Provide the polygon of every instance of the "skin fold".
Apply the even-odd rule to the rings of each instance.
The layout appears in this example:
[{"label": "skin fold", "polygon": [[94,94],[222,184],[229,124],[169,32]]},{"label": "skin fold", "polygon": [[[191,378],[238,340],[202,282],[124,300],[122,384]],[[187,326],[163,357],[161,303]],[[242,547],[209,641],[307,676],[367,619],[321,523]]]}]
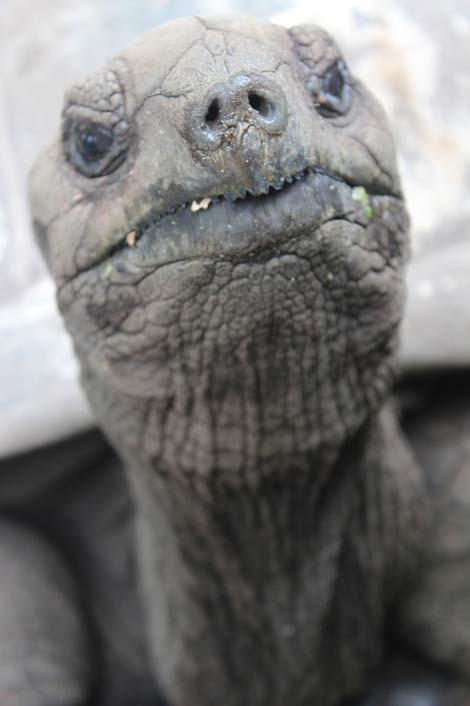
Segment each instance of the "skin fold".
[{"label": "skin fold", "polygon": [[[108,680],[99,693],[102,703],[122,703],[137,683],[152,704],[159,693],[170,706],[275,706],[338,705],[362,697],[369,704],[421,704],[426,674],[411,697],[399,674],[381,681],[379,667],[387,652],[385,637],[392,614],[398,643],[411,646],[418,657],[470,677],[469,632],[447,629],[439,646],[422,636],[437,633],[444,616],[433,606],[436,584],[423,578],[440,559],[428,555],[425,538],[436,514],[428,480],[399,429],[389,397],[395,377],[398,334],[404,300],[404,270],[408,257],[408,221],[396,167],[393,140],[380,106],[349,70],[333,39],[313,24],[287,29],[253,19],[204,17],[178,20],[147,33],[100,72],[72,88],[65,98],[61,136],[37,161],[31,174],[31,205],[37,239],[57,285],[59,306],[81,362],[83,385],[102,429],[124,465],[125,482],[110,460],[103,476],[101,460],[91,462],[93,482],[83,482],[68,523],[79,530],[84,558],[77,573],[94,573],[103,564],[102,580],[92,580],[91,618],[108,659]],[[453,703],[456,681],[450,678],[429,690],[428,705]],[[108,629],[128,601],[142,629]],[[137,562],[125,582],[115,559],[122,551]],[[117,606],[99,621],[107,596],[114,595]],[[80,704],[86,700],[74,695],[53,703]],[[462,686],[456,705],[464,704],[468,694]],[[84,646],[81,663],[94,665]],[[49,611],[47,591],[38,611]],[[424,594],[429,609],[416,612]],[[100,513],[110,519],[104,531]]]}]

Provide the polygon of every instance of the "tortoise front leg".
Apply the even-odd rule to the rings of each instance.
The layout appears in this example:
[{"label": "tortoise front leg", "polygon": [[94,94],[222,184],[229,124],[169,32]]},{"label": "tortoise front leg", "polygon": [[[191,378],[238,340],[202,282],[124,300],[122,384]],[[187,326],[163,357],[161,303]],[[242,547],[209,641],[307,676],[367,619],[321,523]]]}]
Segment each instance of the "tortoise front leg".
[{"label": "tortoise front leg", "polygon": [[361,701],[359,706],[468,706],[470,702],[470,426],[469,387],[462,382],[457,390],[447,385],[430,394],[405,418],[405,427],[421,466],[424,470],[434,511],[429,534],[425,541],[425,558],[416,581],[404,594],[392,615],[389,624],[399,642],[420,658],[421,662],[403,656],[393,658],[379,675],[373,687]]},{"label": "tortoise front leg", "polygon": [[33,530],[6,519],[0,519],[0,704],[7,706],[83,706],[88,701],[92,679],[85,622],[78,605],[74,582],[60,556],[49,543]]},{"label": "tortoise front leg", "polygon": [[[416,581],[403,595],[393,614],[390,624],[400,643],[431,665],[456,675],[443,680],[429,703],[433,706],[467,706],[470,702],[470,408],[469,404],[470,380],[462,381],[456,389],[447,382],[445,387],[430,395],[414,413],[409,414],[406,424],[408,434],[427,479],[429,492],[434,509],[430,531],[425,541],[425,557]],[[390,701],[391,705],[401,705],[401,701]],[[467,686],[457,683],[459,678]]]}]

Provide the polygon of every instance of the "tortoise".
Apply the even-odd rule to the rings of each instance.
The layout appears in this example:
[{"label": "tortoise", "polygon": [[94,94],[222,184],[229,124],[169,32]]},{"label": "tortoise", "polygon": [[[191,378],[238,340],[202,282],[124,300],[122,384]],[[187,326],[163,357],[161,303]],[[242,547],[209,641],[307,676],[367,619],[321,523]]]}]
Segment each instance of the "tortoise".
[{"label": "tortoise", "polygon": [[18,465],[8,477],[0,535],[0,637],[0,696],[8,706],[161,703],[171,706],[323,704],[466,704],[470,700],[469,377],[464,367],[433,376],[433,383],[410,376],[393,396],[409,254],[408,218],[396,166],[394,144],[382,108],[349,69],[334,39],[313,24],[286,28],[247,18],[195,17],[160,25],[66,95],[61,135],[35,162],[29,193],[36,237],[56,284],[59,306],[80,360],[83,386],[110,447],[94,431],[35,455],[35,481]]}]

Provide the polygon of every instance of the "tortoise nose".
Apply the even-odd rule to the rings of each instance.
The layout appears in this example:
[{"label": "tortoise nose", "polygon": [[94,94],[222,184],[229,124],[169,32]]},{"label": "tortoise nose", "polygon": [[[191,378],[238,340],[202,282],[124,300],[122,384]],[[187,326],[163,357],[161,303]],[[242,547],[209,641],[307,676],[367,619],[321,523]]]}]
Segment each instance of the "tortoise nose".
[{"label": "tortoise nose", "polygon": [[286,128],[288,116],[287,104],[283,91],[276,82],[265,77],[250,76],[242,74],[234,77],[226,83],[214,85],[197,104],[192,107],[190,118],[190,132],[196,146],[206,150],[214,150],[224,142],[230,141],[239,125],[244,128],[253,127],[269,135],[280,135]]}]

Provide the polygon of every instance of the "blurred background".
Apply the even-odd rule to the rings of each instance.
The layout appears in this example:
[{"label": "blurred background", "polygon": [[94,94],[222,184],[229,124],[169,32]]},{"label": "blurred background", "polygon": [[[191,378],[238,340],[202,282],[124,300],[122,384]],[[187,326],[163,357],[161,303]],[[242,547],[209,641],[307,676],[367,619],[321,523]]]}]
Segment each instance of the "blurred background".
[{"label": "blurred background", "polygon": [[354,72],[368,84],[385,106],[396,137],[404,186],[413,220],[414,263],[410,275],[408,312],[404,331],[403,366],[470,364],[470,0],[273,0],[209,0],[200,2],[152,0],[1,0],[0,17],[0,458],[53,441],[93,424],[90,412],[79,388],[77,364],[55,307],[53,288],[32,238],[26,198],[27,171],[38,152],[58,131],[63,92],[75,80],[96,69],[140,33],[163,21],[190,14],[236,13],[253,15],[287,25],[310,21],[324,26],[337,37]]}]

